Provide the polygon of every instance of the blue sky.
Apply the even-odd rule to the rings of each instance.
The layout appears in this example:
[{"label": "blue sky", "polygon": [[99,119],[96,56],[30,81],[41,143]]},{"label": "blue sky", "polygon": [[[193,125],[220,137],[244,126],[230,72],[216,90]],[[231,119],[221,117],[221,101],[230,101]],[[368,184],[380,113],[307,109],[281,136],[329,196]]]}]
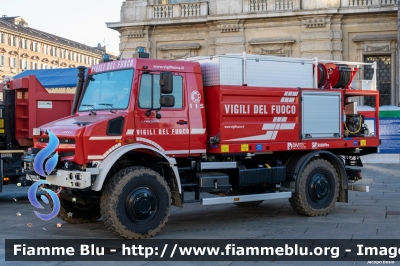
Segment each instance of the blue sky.
[{"label": "blue sky", "polygon": [[106,27],[105,22],[117,22],[120,18],[120,12],[123,0],[10,0],[1,2],[1,15],[14,16],[21,16],[27,21],[30,27],[79,42],[91,46],[96,46],[100,42],[102,46],[105,44],[108,50],[118,53],[119,37],[119,33]]}]

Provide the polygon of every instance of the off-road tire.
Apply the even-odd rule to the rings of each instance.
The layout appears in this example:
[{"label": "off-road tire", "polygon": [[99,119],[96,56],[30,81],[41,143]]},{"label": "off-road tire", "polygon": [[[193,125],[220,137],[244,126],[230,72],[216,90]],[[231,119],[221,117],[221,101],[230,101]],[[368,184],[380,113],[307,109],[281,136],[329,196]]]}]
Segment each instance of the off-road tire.
[{"label": "off-road tire", "polygon": [[151,237],[157,234],[165,225],[168,220],[171,208],[171,195],[170,190],[164,178],[156,172],[150,169],[143,167],[129,167],[120,171],[113,176],[111,178],[105,186],[101,197],[100,210],[105,226],[119,236],[129,239],[139,239]]},{"label": "off-road tire", "polygon": [[[91,204],[87,205],[77,204],[73,202],[68,201],[64,199],[60,198],[60,210],[57,216],[62,220],[71,224],[78,224],[89,223],[97,221],[101,217],[100,212],[100,208],[99,204]],[[51,208],[52,206],[52,200],[51,202]]]},{"label": "off-road tire", "polygon": [[333,208],[337,200],[339,192],[339,180],[337,172],[331,163],[321,158],[315,158],[310,161],[299,177],[300,179],[298,183],[297,193],[293,193],[293,194],[289,201],[293,209],[299,214],[307,216],[319,216],[328,214]]}]

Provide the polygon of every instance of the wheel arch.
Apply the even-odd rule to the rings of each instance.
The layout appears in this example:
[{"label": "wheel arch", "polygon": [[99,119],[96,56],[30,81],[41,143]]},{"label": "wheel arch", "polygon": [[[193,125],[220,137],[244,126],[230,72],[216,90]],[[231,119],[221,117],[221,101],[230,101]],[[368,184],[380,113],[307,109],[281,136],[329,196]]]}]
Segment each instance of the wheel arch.
[{"label": "wheel arch", "polygon": [[299,180],[297,176],[302,173],[304,169],[307,165],[314,157],[318,156],[330,162],[337,172],[339,176],[339,195],[338,202],[347,202],[347,195],[348,183],[346,171],[342,161],[336,155],[331,152],[323,150],[307,152],[301,152],[297,153],[290,157],[286,163],[286,170],[288,174],[292,174],[295,179],[296,184],[295,189],[296,194],[298,191]]},{"label": "wheel arch", "polygon": [[117,149],[108,155],[102,162],[98,167],[99,173],[96,178],[93,184],[91,189],[94,191],[100,191],[103,187],[106,180],[107,175],[112,167],[118,160],[120,158],[127,153],[136,150],[140,150],[152,153],[157,156],[163,161],[169,164],[171,169],[175,178],[176,185],[179,192],[181,195],[181,187],[178,170],[176,164],[177,164],[175,158],[169,157],[156,148],[147,145],[141,144],[128,144],[130,145],[125,145]]}]

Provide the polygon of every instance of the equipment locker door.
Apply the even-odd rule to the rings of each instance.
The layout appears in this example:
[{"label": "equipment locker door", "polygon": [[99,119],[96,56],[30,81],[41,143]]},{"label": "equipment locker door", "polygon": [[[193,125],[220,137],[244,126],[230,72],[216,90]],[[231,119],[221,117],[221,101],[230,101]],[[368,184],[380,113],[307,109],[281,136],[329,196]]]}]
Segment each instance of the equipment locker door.
[{"label": "equipment locker door", "polygon": [[175,98],[175,103],[174,107],[162,107],[158,112],[161,118],[156,118],[157,110],[160,106],[159,102],[160,96],[160,85],[159,87],[160,72],[142,72],[139,78],[138,97],[137,97],[135,117],[136,125],[135,136],[136,134],[136,141],[144,143],[153,146],[169,155],[180,156],[189,154],[189,131],[188,110],[184,100],[184,80],[185,74],[178,74],[174,73],[173,78],[173,90],[172,94]]}]

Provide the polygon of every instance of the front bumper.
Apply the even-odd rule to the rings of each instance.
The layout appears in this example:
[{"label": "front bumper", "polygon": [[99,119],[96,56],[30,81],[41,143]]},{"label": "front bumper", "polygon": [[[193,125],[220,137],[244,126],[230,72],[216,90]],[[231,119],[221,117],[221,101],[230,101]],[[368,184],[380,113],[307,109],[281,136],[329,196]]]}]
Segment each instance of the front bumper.
[{"label": "front bumper", "polygon": [[54,170],[51,175],[44,177],[39,176],[35,171],[33,166],[35,158],[37,154],[38,150],[34,151],[23,156],[23,173],[26,174],[27,179],[35,182],[41,179],[45,179],[47,181],[52,185],[69,188],[76,189],[83,189],[87,188],[91,186],[91,175],[98,174],[98,169],[88,169],[85,171],[80,171],[76,169]]},{"label": "front bumper", "polygon": [[75,171],[61,170],[57,170],[56,174],[54,175],[49,175],[46,177],[46,181],[53,185],[70,188],[77,189],[83,189],[87,188],[91,186],[91,172],[83,171]]}]

